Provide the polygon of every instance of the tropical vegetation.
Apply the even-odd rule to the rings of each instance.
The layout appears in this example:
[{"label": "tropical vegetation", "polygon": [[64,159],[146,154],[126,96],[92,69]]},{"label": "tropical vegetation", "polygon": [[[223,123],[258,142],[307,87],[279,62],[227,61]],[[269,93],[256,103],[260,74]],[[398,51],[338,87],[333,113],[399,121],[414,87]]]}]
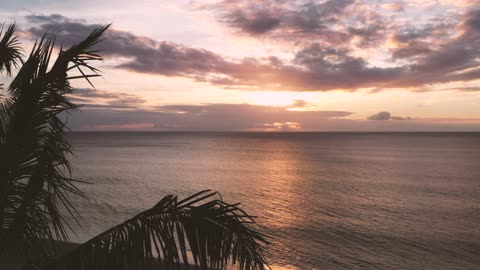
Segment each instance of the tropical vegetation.
[{"label": "tropical vegetation", "polygon": [[192,267],[203,269],[224,269],[230,264],[242,269],[268,269],[265,258],[267,239],[259,230],[254,218],[243,211],[238,204],[228,204],[215,192],[205,190],[181,200],[173,195],[166,196],[151,208],[104,232],[66,253],[57,252],[60,241],[69,241],[70,232],[76,223],[81,224],[78,213],[72,200],[73,196],[86,197],[80,188],[82,182],[72,177],[71,148],[69,137],[68,119],[70,112],[79,108],[69,98],[75,90],[70,83],[74,80],[85,80],[93,86],[91,79],[100,75],[93,63],[103,60],[96,46],[102,41],[109,26],[99,28],[90,33],[85,39],[67,49],[56,45],[55,35],[46,34],[35,43],[30,53],[26,57],[16,34],[16,27],[12,25],[0,27],[0,72],[4,77],[0,93],[0,258],[16,252],[26,259],[20,263],[22,268],[43,269],[168,269]]}]

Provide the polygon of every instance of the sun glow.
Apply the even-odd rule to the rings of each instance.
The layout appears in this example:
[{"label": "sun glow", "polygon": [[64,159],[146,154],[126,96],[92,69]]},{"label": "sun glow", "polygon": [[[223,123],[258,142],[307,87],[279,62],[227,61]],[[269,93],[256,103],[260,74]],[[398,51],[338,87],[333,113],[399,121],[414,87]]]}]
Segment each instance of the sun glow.
[{"label": "sun glow", "polygon": [[293,104],[297,100],[303,100],[308,101],[310,95],[308,93],[300,92],[302,93],[288,92],[263,91],[261,92],[245,92],[245,98],[247,103],[256,105],[275,106],[287,106]]}]

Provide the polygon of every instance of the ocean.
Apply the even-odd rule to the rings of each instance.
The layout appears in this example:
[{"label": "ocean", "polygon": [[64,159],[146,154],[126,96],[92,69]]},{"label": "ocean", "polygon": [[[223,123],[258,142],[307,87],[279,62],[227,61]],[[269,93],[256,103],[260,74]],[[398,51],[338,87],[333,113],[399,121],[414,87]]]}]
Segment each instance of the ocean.
[{"label": "ocean", "polygon": [[269,258],[272,269],[480,269],[480,133],[140,133],[94,133],[71,133],[73,148],[76,157],[72,157],[75,178],[93,183],[81,186],[88,196],[88,200],[75,199],[74,202],[83,218],[83,227],[71,240],[81,242],[153,205],[166,194],[174,194],[185,197],[204,189],[218,190],[226,202],[239,202],[246,211],[257,216],[264,232],[272,237]]}]

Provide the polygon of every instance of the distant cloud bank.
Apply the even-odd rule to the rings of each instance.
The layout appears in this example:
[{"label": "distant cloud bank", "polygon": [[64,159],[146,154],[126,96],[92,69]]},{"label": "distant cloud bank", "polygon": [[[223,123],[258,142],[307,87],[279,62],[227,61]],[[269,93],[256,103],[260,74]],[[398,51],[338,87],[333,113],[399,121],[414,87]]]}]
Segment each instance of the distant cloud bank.
[{"label": "distant cloud bank", "polygon": [[[110,130],[179,131],[480,131],[480,119],[414,119],[407,117],[392,116],[389,112],[381,112],[370,116],[368,120],[360,119],[355,119],[355,113],[347,111],[328,111],[311,108],[309,103],[303,100],[295,100],[292,104],[284,106],[268,106],[245,104],[205,104],[195,105],[177,104],[148,107],[145,100],[138,96],[130,94],[99,90],[85,89],[76,89],[71,99],[82,106],[80,111],[72,113],[69,123],[73,130],[105,131]],[[309,110],[291,110],[295,108],[299,109],[304,108]],[[409,121],[387,121],[389,120],[411,120]]]}]

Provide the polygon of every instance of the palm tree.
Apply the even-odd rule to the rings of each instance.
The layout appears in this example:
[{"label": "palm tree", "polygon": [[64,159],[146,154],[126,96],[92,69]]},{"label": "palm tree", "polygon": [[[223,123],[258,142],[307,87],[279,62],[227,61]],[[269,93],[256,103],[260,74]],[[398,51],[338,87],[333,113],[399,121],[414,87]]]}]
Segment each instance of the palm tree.
[{"label": "palm tree", "polygon": [[0,256],[19,248],[36,250],[35,256],[27,255],[29,262],[24,266],[32,266],[36,269],[169,269],[192,265],[202,269],[223,269],[229,264],[234,264],[241,269],[267,269],[264,252],[268,241],[257,229],[254,218],[240,209],[238,204],[228,204],[215,192],[206,190],[182,200],[173,195],[169,195],[160,200],[155,206],[108,230],[61,256],[49,256],[46,250],[57,241],[68,241],[68,231],[72,228],[65,215],[73,217],[74,222],[78,222],[79,215],[71,201],[71,196],[86,197],[77,186],[80,181],[73,179],[71,173],[72,166],[67,157],[71,152],[66,126],[69,112],[79,108],[67,99],[74,90],[69,83],[73,80],[83,79],[92,84],[90,79],[99,75],[99,70],[92,66],[93,62],[103,60],[95,46],[103,40],[103,35],[110,25],[95,30],[82,41],[67,49],[60,48],[57,58],[52,60],[55,49],[55,36],[47,34],[37,41],[26,60],[22,61],[22,51],[15,33],[15,25],[10,25],[4,33],[2,24],[0,32],[0,71],[11,76],[13,70],[18,67],[18,72],[0,99]]}]

